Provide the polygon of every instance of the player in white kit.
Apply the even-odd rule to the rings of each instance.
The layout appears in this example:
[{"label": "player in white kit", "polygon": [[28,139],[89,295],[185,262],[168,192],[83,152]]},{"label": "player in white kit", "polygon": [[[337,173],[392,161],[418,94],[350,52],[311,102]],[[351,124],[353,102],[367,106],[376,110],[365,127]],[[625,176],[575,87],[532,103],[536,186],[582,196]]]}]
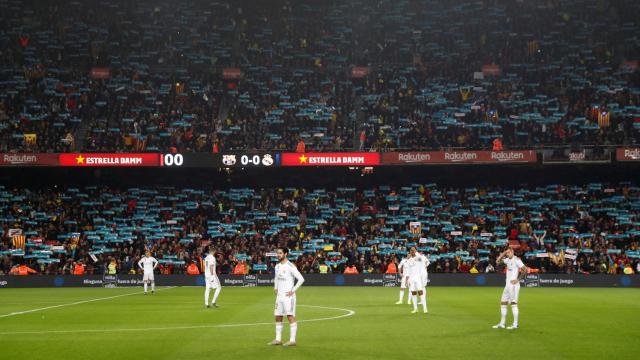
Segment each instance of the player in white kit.
[{"label": "player in white kit", "polygon": [[418,252],[417,251],[417,256],[421,257],[422,258],[422,262],[424,265],[421,269],[421,276],[423,284],[423,289],[422,294],[420,297],[421,302],[423,306],[423,311],[424,313],[428,313],[427,307],[426,290],[428,283],[428,266],[430,265],[430,261],[427,256]]},{"label": "player in white kit", "polygon": [[[208,255],[204,258],[205,289],[204,300],[206,309],[212,306],[218,309],[217,300],[221,290],[221,285],[219,279],[217,275],[216,268],[217,263],[214,254],[215,252],[212,246],[209,246],[208,251]],[[209,303],[210,289],[215,289],[213,297],[210,305]]]},{"label": "player in white kit", "polygon": [[[399,300],[394,304],[401,304],[403,303],[404,293],[408,285],[407,282],[407,274],[405,270],[405,266],[408,259],[408,257],[404,257],[400,262],[398,266],[398,270],[400,274],[401,278],[401,282],[400,286],[401,288],[399,294]],[[407,300],[407,304],[411,304],[411,297],[412,296],[408,295]]]},{"label": "player in white kit", "polygon": [[508,330],[518,329],[518,318],[519,316],[518,301],[520,286],[520,280],[526,276],[527,268],[523,263],[520,258],[516,257],[512,248],[510,248],[500,254],[496,261],[496,264],[500,264],[501,260],[506,266],[506,284],[501,297],[501,319],[499,324],[492,327],[495,328],[505,328],[505,324],[507,315],[507,305],[511,304],[512,311],[514,319],[512,325],[507,327]]},{"label": "player in white kit", "polygon": [[[285,246],[277,249],[277,257],[279,261],[275,268],[274,289],[276,296],[275,312],[274,310],[276,326],[276,338],[267,345],[273,345],[296,346],[296,341],[297,325],[295,317],[296,301],[296,292],[305,280],[294,264],[288,260],[288,250]],[[282,345],[283,316],[287,316],[290,326],[290,341]]]},{"label": "player in white kit", "polygon": [[426,266],[427,266],[425,261],[429,261],[423,255],[418,253],[416,247],[411,247],[409,254],[409,258],[405,265],[405,268],[407,272],[409,288],[411,293],[411,300],[413,305],[413,309],[412,313],[417,313],[418,311],[417,307],[418,303],[418,297],[419,295],[423,306],[423,312],[427,314],[426,299],[425,295]]},{"label": "player in white kit", "polygon": [[155,258],[151,256],[151,252],[147,250],[144,257],[141,258],[138,263],[139,268],[143,270],[143,274],[144,294],[147,295],[148,288],[148,284],[151,284],[151,291],[153,295],[155,291],[154,271],[158,264],[158,262]]}]

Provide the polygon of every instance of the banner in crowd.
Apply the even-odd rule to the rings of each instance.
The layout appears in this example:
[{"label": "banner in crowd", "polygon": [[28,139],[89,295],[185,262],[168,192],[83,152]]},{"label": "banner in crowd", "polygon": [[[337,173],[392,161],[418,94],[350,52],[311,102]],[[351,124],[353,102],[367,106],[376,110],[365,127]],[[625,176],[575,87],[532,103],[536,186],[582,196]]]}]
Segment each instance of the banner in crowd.
[{"label": "banner in crowd", "polygon": [[617,149],[616,150],[616,160],[624,162],[629,161],[640,161],[640,148],[619,148]]},{"label": "banner in crowd", "polygon": [[[66,275],[62,276],[50,275],[33,275],[31,276],[0,276],[0,288],[68,287],[128,287],[135,286],[142,287],[142,275],[90,275],[80,276]],[[599,274],[586,275],[578,274],[529,274],[521,282],[524,287],[640,287],[640,278],[636,276]],[[333,274],[302,274],[305,278],[305,286],[351,286],[396,287],[400,285],[400,278],[395,274],[363,274],[355,275]],[[437,273],[429,275],[428,286],[468,286],[473,287],[482,286],[500,287],[504,286],[504,274],[493,273],[489,274],[450,274]],[[273,286],[273,274],[230,275],[225,274],[219,276],[222,286],[248,287],[263,286]],[[205,282],[203,276],[183,275],[158,275],[155,276],[156,286],[204,286]]]},{"label": "banner in crowd", "polygon": [[369,67],[353,67],[351,70],[351,77],[354,78],[363,78],[369,75],[370,69]]},{"label": "banner in crowd", "polygon": [[59,154],[37,153],[2,153],[0,156],[0,166],[57,166],[58,162]]},{"label": "banner in crowd", "polygon": [[417,152],[413,151],[403,152],[394,152],[382,153],[381,165],[415,165],[438,164],[454,164],[458,163],[469,164],[513,163],[534,163],[537,161],[536,152],[532,150],[515,150],[511,151],[439,151]]},{"label": "banner in crowd", "polygon": [[93,79],[109,79],[111,74],[110,73],[110,69],[106,67],[93,67],[90,72],[90,77]]},{"label": "banner in crowd", "polygon": [[281,166],[369,166],[380,165],[380,153],[374,152],[329,152],[325,153],[280,153],[281,160],[280,162]]},{"label": "banner in crowd", "polygon": [[223,71],[223,79],[239,79],[242,77],[242,73],[241,69],[237,68],[224,68]]},{"label": "banner in crowd", "polygon": [[495,64],[486,64],[482,66],[482,72],[484,76],[500,76],[501,74],[501,68],[499,65]]},{"label": "banner in crowd", "polygon": [[59,166],[86,167],[133,167],[156,166],[160,166],[160,155],[156,153],[69,153],[65,154],[60,154],[59,161]]}]

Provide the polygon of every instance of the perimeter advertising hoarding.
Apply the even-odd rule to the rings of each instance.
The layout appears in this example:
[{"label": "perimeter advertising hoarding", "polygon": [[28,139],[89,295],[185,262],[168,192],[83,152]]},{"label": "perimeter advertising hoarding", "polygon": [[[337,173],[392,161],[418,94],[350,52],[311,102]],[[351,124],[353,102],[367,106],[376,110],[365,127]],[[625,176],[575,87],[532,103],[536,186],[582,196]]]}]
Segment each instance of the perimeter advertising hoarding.
[{"label": "perimeter advertising hoarding", "polygon": [[381,165],[418,165],[441,164],[487,164],[510,163],[535,163],[537,160],[536,152],[532,150],[515,150],[511,151],[438,151],[418,152],[414,151],[382,153]]},{"label": "perimeter advertising hoarding", "polygon": [[0,156],[0,166],[57,166],[59,161],[59,154],[43,153],[2,153]]},{"label": "perimeter advertising hoarding", "polygon": [[86,167],[141,167],[150,166],[152,167],[160,165],[160,154],[156,153],[66,153],[59,156],[59,166]]},{"label": "perimeter advertising hoarding", "polygon": [[619,148],[617,149],[616,150],[616,160],[622,162],[636,161],[640,161],[640,148]]},{"label": "perimeter advertising hoarding", "polygon": [[380,153],[374,152],[328,152],[326,153],[281,153],[280,156],[281,161],[280,162],[281,166],[336,166],[373,166],[380,165]]},{"label": "perimeter advertising hoarding", "polygon": [[[32,276],[0,276],[0,288],[61,287],[109,287],[116,286],[121,287],[142,286],[142,275],[119,275],[106,278],[102,275],[75,276],[71,275],[36,275]],[[640,287],[640,276],[598,274],[589,275],[575,274],[529,274],[525,280],[521,281],[524,287]],[[305,278],[305,286],[361,286],[390,287],[399,286],[399,278],[393,274],[366,274],[354,275],[332,274],[302,274]],[[429,286],[489,286],[500,287],[505,285],[505,279],[504,274],[444,274],[438,273],[429,275]],[[242,286],[246,287],[263,286],[273,286],[273,274],[227,275],[219,275],[222,286]],[[204,276],[178,275],[155,275],[155,281],[158,286],[204,286]]]}]

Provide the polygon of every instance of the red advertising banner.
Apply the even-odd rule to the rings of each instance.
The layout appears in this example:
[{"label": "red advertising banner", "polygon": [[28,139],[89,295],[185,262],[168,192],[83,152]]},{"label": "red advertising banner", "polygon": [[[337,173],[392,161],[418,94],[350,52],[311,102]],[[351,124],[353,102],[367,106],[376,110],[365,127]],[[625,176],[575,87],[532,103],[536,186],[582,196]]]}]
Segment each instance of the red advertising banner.
[{"label": "red advertising banner", "polygon": [[368,67],[353,67],[351,70],[351,77],[354,78],[361,78],[365,77],[369,74],[370,70],[370,68]]},{"label": "red advertising banner", "polygon": [[499,65],[495,64],[487,64],[482,66],[482,72],[484,76],[500,76],[501,74],[501,68]]},{"label": "red advertising banner", "polygon": [[59,162],[59,166],[87,167],[130,167],[153,166],[160,166],[160,154],[156,153],[69,153],[67,154],[60,154]]},{"label": "red advertising banner", "polygon": [[110,77],[110,69],[105,67],[93,67],[90,72],[90,77],[93,79],[109,79]]},{"label": "red advertising banner", "polygon": [[616,151],[616,160],[619,161],[640,161],[640,148],[617,148]]},{"label": "red advertising banner", "polygon": [[639,65],[639,61],[637,60],[633,60],[629,61],[623,61],[620,66],[620,70],[631,73],[635,72],[638,69]]},{"label": "red advertising banner", "polygon": [[240,69],[238,68],[224,68],[223,71],[223,79],[238,79],[242,77],[242,73]]},{"label": "red advertising banner", "polygon": [[58,154],[38,153],[2,153],[0,156],[0,166],[58,166]]},{"label": "red advertising banner", "polygon": [[332,153],[328,152],[329,153],[281,153],[281,166],[372,166],[380,164],[380,153],[374,152],[336,152]]},{"label": "red advertising banner", "polygon": [[418,152],[413,151],[403,152],[394,152],[382,153],[381,165],[400,165],[404,164],[408,165],[443,164],[447,164],[464,163],[469,164],[488,163],[532,163],[537,161],[536,151],[531,150],[515,150],[511,151],[440,151]]}]

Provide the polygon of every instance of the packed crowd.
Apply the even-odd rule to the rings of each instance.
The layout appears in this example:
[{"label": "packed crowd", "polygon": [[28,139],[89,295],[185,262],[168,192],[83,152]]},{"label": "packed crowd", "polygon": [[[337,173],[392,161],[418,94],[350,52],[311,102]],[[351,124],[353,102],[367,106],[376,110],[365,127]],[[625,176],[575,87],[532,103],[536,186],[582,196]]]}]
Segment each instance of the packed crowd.
[{"label": "packed crowd", "polygon": [[[592,2],[587,0],[485,1],[373,1],[356,0],[312,2],[252,2],[249,8],[238,2],[168,1],[134,1],[42,3],[0,0],[0,45],[0,151],[220,151],[224,149],[294,149],[301,139],[307,150],[425,148],[490,148],[497,144],[508,148],[562,145],[640,145],[640,90],[638,22],[639,2],[628,0]],[[223,77],[224,68],[240,69],[233,76]]]},{"label": "packed crowd", "polygon": [[0,188],[0,222],[2,229],[0,252],[0,274],[16,273],[20,265],[41,274],[69,274],[136,273],[138,260],[148,248],[160,262],[160,271],[164,274],[201,272],[201,260],[207,244],[215,246],[220,273],[264,273],[273,271],[275,258],[272,253],[277,246],[289,246],[291,258],[303,272],[384,273],[394,268],[410,247],[415,246],[432,260],[431,272],[472,273],[495,271],[495,257],[508,245],[514,247],[530,268],[540,272],[609,273],[636,272],[640,263],[640,187],[630,183],[612,185],[591,183],[587,185],[552,185],[540,187],[498,188],[448,188],[430,184],[414,184],[402,187],[381,186],[371,189],[340,187],[333,189],[278,188],[262,189],[238,188],[233,189],[143,188],[121,189],[91,186],[80,188],[13,189]]}]

